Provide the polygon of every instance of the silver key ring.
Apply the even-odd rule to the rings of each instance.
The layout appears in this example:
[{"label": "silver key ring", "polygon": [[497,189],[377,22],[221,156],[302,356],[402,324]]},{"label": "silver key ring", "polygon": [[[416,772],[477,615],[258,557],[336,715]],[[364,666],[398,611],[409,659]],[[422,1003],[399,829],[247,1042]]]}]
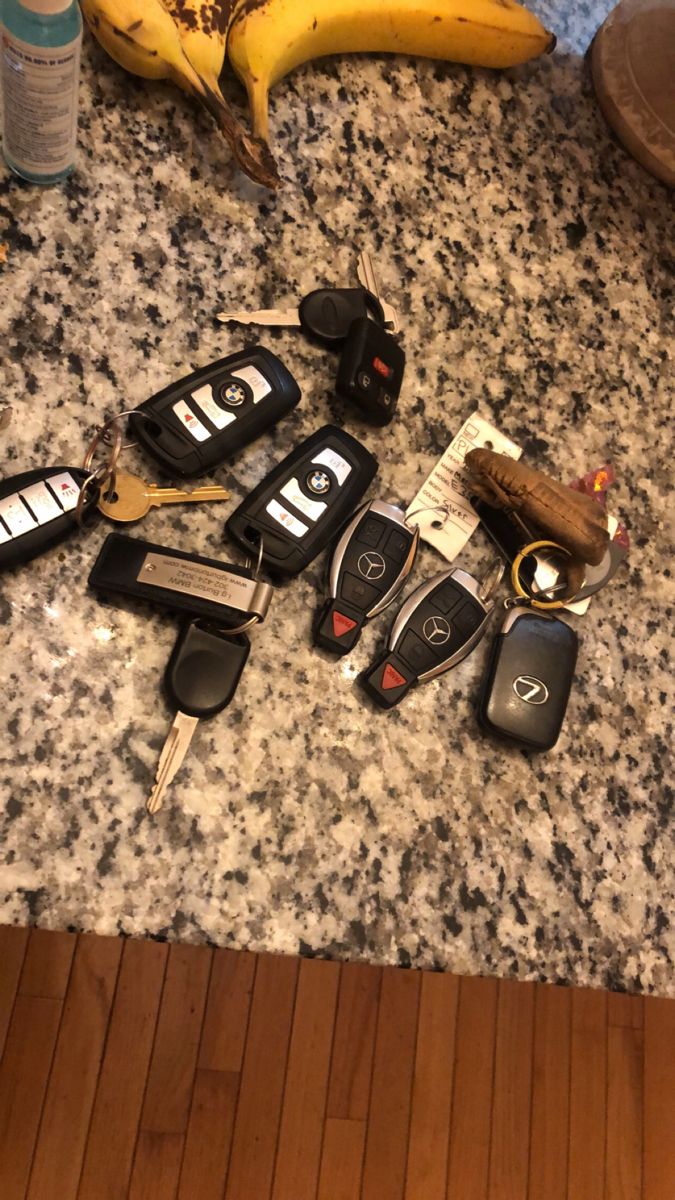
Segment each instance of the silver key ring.
[{"label": "silver key ring", "polygon": [[[410,523],[412,518],[422,513],[434,512],[443,513],[446,521],[450,514],[447,505],[440,504],[432,506],[422,506],[414,510],[405,517],[404,524],[409,530],[411,527]],[[441,529],[445,523],[445,521],[436,521],[431,523],[432,528]],[[412,528],[419,528],[419,526],[412,526]]]},{"label": "silver key ring", "polygon": [[[246,632],[262,620],[259,614],[255,614],[245,622],[238,626],[233,628],[225,627],[219,627],[219,632],[226,636],[234,636]],[[264,539],[261,534],[258,557],[256,567],[253,576],[254,581],[258,581],[260,576],[260,572],[264,550]],[[248,557],[245,565],[250,571],[252,564],[252,560]]]},{"label": "silver key ring", "polygon": [[[110,428],[116,422],[134,415],[141,417],[149,422],[153,419],[150,416],[139,409],[127,410],[117,414],[108,420],[104,425],[100,427],[101,439],[108,446],[111,441],[111,435]],[[136,441],[129,441],[121,445],[121,452],[135,448],[140,444]]]}]

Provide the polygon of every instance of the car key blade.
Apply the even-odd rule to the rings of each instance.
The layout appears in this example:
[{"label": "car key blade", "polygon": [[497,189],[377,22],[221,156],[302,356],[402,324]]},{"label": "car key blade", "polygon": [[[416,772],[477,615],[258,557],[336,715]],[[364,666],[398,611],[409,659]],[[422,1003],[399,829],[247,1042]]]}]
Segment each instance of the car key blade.
[{"label": "car key blade", "polygon": [[147,802],[147,811],[154,814],[161,808],[165,794],[168,788],[185,758],[199,720],[198,716],[190,716],[178,711],[175,717],[170,731],[161,753],[153,788]]},{"label": "car key blade", "polygon": [[249,311],[239,310],[218,312],[215,318],[222,323],[234,323],[248,325],[254,324],[263,326],[284,327],[300,326],[301,322],[298,309],[269,309]]},{"label": "car key blade", "polygon": [[369,253],[364,251],[359,254],[357,266],[357,276],[361,285],[377,299],[382,309],[384,327],[397,334],[400,330],[400,326],[397,312],[393,305],[386,301],[381,294],[372,258]]}]

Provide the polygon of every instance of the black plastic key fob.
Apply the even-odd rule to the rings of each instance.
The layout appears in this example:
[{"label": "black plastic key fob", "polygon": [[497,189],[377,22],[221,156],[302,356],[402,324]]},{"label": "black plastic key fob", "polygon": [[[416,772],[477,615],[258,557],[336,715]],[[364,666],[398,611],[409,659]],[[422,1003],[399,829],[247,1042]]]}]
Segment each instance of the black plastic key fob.
[{"label": "black plastic key fob", "polygon": [[296,381],[278,357],[262,346],[254,346],[213,363],[170,385],[143,403],[129,419],[130,429],[143,448],[173,476],[197,477],[212,470],[259,436],[293,409],[300,400],[301,393]]},{"label": "black plastic key fob", "polygon": [[383,708],[393,708],[414,685],[428,681],[460,663],[474,648],[483,636],[493,605],[490,599],[481,599],[481,583],[461,569],[453,569],[436,576],[418,587],[404,603],[395,620],[390,633],[387,652],[360,680],[371,698]]},{"label": "black plastic key fob", "polygon": [[519,609],[511,609],[494,641],[479,705],[479,718],[483,726],[491,732],[518,742],[526,747],[541,751],[551,749],[557,741],[566,710],[575,668],[578,649],[578,639],[575,631],[561,620],[541,613]]},{"label": "black plastic key fob", "polygon": [[250,642],[246,634],[232,635],[205,622],[192,620],[184,623],[165,670],[164,683],[170,705],[177,711],[202,719],[216,714],[224,709],[232,700],[250,652]]},{"label": "black plastic key fob", "polygon": [[355,404],[362,418],[372,424],[383,426],[391,421],[395,413],[402,384],[405,365],[405,353],[394,337],[379,325],[366,317],[353,321],[341,353],[335,390],[343,398]]},{"label": "black plastic key fob", "polygon": [[[33,559],[61,541],[78,528],[75,512],[81,488],[89,473],[79,468],[56,466],[26,472],[0,481],[0,571]],[[98,490],[92,487],[83,506],[83,514],[89,513],[98,499]]]},{"label": "black plastic key fob", "polygon": [[361,508],[351,521],[340,538],[333,554],[329,577],[330,599],[320,612],[314,631],[314,644],[342,656],[354,647],[366,621],[384,611],[400,592],[413,567],[419,542],[419,527],[410,528],[405,522],[404,511],[376,499]]},{"label": "black plastic key fob", "polygon": [[377,298],[363,288],[341,289],[322,288],[311,292],[301,300],[298,311],[301,325],[304,332],[323,344],[334,347],[340,345],[346,340],[353,322],[358,318],[367,319],[371,312],[375,321],[384,324],[383,308]]},{"label": "black plastic key fob", "polygon": [[362,444],[338,427],[327,425],[312,434],[271,471],[242,502],[227,520],[225,528],[230,537],[254,560],[259,556],[262,544],[262,565],[274,575],[290,577],[302,571],[331,540],[363,495],[378,470],[377,460]]}]

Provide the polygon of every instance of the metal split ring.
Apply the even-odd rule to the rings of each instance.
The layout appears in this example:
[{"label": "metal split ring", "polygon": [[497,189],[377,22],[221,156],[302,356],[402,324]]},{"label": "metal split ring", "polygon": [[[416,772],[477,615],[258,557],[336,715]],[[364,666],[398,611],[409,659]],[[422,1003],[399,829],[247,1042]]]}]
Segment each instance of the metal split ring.
[{"label": "metal split ring", "polygon": [[555,542],[548,540],[538,540],[530,543],[521,549],[513,561],[511,573],[511,580],[516,596],[513,603],[524,603],[536,609],[550,610],[563,608],[573,600],[575,596],[569,596],[561,600],[542,600],[534,598],[524,587],[520,579],[520,569],[525,558],[539,550],[548,549],[557,551],[569,557],[572,557],[571,551]]},{"label": "metal split ring", "polygon": [[[153,419],[147,414],[137,408],[132,410],[126,410],[109,419],[100,429],[101,440],[108,446],[111,441],[110,427],[114,425],[116,422],[133,415],[141,417],[149,422]],[[121,444],[121,452],[138,447],[139,443],[135,441],[131,441]]]}]

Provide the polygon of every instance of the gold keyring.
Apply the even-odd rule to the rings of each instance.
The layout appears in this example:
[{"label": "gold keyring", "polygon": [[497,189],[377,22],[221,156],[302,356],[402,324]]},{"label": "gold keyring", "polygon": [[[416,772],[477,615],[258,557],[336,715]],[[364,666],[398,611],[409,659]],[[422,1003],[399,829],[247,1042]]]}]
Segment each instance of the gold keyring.
[{"label": "gold keyring", "polygon": [[547,540],[539,540],[531,543],[522,548],[515,558],[512,565],[511,578],[512,585],[518,597],[525,599],[533,608],[546,610],[559,609],[573,601],[574,595],[567,597],[562,600],[555,600],[543,601],[535,599],[530,593],[525,590],[520,580],[519,572],[524,559],[537,550],[546,549],[553,549],[571,557],[571,551],[555,542]]}]

